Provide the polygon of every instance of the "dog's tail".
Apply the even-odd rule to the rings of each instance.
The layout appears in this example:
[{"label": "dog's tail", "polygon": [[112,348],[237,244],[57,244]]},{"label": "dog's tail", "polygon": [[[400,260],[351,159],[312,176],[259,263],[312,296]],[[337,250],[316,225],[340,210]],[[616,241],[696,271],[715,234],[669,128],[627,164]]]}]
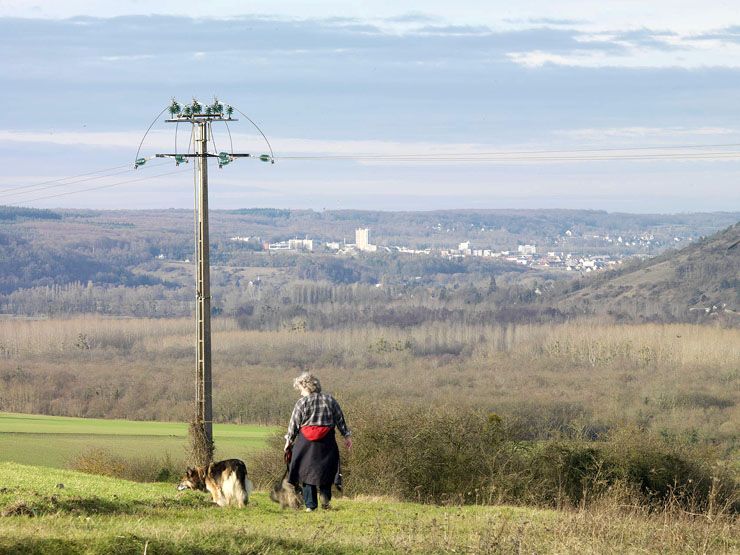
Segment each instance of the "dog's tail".
[{"label": "dog's tail", "polygon": [[237,480],[240,487],[239,488],[238,496],[240,499],[240,505],[247,504],[249,503],[249,496],[253,489],[252,481],[247,478],[247,472],[246,465],[241,461],[238,462],[241,463],[237,465],[236,470]]}]

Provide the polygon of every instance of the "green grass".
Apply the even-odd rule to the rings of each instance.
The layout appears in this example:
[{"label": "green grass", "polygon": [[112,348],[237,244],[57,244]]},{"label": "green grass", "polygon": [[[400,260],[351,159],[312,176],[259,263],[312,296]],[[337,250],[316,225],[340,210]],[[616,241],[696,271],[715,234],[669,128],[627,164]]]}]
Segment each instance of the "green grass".
[{"label": "green grass", "polygon": [[[174,462],[186,458],[187,436],[187,424],[174,422],[150,422],[62,417],[6,413],[0,413],[0,460],[20,463],[63,468],[76,456],[92,448],[103,449],[115,455],[127,457],[131,456],[170,457]],[[216,424],[213,429],[216,446],[216,457],[222,459],[234,457],[245,459],[265,445],[265,439],[274,432],[275,428],[255,425]]]},{"label": "green grass", "polygon": [[264,493],[254,493],[246,509],[220,509],[211,505],[208,495],[197,492],[177,492],[172,484],[143,484],[55,469],[0,462],[0,553],[156,553],[320,553],[324,554],[417,552],[422,553],[659,553],[731,552],[739,548],[736,523],[728,519],[654,516],[616,511],[566,512],[510,507],[443,507],[394,502],[386,499],[335,499],[333,511],[306,512],[279,509]]}]

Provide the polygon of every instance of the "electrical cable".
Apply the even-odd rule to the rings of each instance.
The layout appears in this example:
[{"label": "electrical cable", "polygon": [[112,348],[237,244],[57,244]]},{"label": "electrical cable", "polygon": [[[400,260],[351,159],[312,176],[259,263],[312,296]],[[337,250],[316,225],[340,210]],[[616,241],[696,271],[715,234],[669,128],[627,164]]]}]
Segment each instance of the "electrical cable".
[{"label": "electrical cable", "polygon": [[625,152],[655,150],[695,149],[708,148],[735,148],[740,147],[740,143],[726,143],[722,144],[697,144],[637,147],[619,147],[572,149],[526,150],[514,151],[493,151],[458,153],[443,152],[439,153],[412,153],[390,154],[361,154],[357,153],[344,155],[340,154],[293,156],[277,156],[276,159],[349,159],[402,158],[422,158],[445,156],[499,156],[522,155],[554,154],[590,153],[613,152]]},{"label": "electrical cable", "polygon": [[397,156],[311,156],[277,157],[276,160],[309,161],[345,161],[402,163],[400,162],[422,163],[445,162],[484,162],[488,163],[505,162],[526,162],[530,163],[543,162],[575,162],[626,160],[723,160],[736,159],[740,156],[740,152],[721,152],[723,153],[641,154],[577,156],[475,156],[471,154],[463,154],[455,155],[451,154],[419,157],[411,155]]},{"label": "electrical cable", "polygon": [[179,169],[173,171],[139,178],[131,180],[127,180],[110,184],[73,191],[68,191],[61,193],[17,201],[13,202],[12,205],[20,205],[25,203],[54,198],[91,191],[99,190],[113,187],[125,184],[138,182],[165,176],[181,173],[188,170],[186,169]]},{"label": "electrical cable", "polygon": [[[0,198],[4,198],[27,194],[35,194],[41,191],[80,183],[102,179],[133,172],[136,171],[127,164],[128,169],[122,171],[95,176],[62,183],[58,183],[35,188],[36,189],[22,191],[18,192],[14,191],[10,192],[0,192]],[[156,164],[156,163],[149,166],[143,166],[148,168],[161,166],[163,163]]]},{"label": "electrical cable", "polygon": [[270,143],[266,136],[258,125],[242,111],[235,107],[232,108],[236,111],[249,121],[258,131],[262,136],[266,143],[270,152],[271,159],[275,159],[274,153]]},{"label": "electrical cable", "polygon": [[4,189],[0,189],[0,191],[6,191],[26,189],[57,182],[84,177],[107,172],[124,168],[130,168],[130,164],[125,164],[93,171],[75,175],[59,178],[26,185],[11,187],[7,187]]},{"label": "electrical cable", "polygon": [[233,154],[233,142],[232,137],[229,126],[227,121],[224,121],[224,123],[228,133],[230,145],[230,154],[234,155]]},{"label": "electrical cable", "polygon": [[215,138],[213,132],[213,125],[209,125],[209,130],[214,149],[214,152],[218,154],[219,150],[216,144]]},{"label": "electrical cable", "polygon": [[136,161],[138,160],[140,151],[144,141],[146,138],[149,132],[154,125],[164,112],[168,110],[171,106],[166,106],[154,119],[151,123],[147,129],[138,146],[134,164],[136,167]]}]

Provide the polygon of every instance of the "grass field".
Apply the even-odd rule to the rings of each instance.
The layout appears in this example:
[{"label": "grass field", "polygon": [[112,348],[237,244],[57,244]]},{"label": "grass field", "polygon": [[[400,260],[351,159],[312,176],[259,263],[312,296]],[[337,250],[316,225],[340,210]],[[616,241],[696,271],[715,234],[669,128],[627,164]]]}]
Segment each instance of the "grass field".
[{"label": "grass field", "polygon": [[[169,456],[174,462],[186,458],[187,436],[187,424],[175,422],[150,422],[62,417],[6,413],[0,413],[0,461],[5,461],[62,468],[68,465],[72,459],[89,449],[101,449],[119,456],[144,456],[158,458]],[[247,459],[264,445],[265,439],[274,432],[275,428],[264,426],[225,424],[214,424],[214,436],[217,448],[216,457],[221,459],[233,457]]]},{"label": "grass field", "polygon": [[387,499],[335,499],[333,511],[306,512],[279,509],[264,493],[254,493],[247,509],[220,509],[211,505],[209,496],[195,491],[177,492],[172,484],[143,484],[55,469],[0,463],[0,548],[1,554],[64,553],[168,554],[175,553],[405,553],[732,553],[740,547],[736,522],[727,518],[654,515],[615,510],[566,512],[512,507],[444,507],[395,502]]}]

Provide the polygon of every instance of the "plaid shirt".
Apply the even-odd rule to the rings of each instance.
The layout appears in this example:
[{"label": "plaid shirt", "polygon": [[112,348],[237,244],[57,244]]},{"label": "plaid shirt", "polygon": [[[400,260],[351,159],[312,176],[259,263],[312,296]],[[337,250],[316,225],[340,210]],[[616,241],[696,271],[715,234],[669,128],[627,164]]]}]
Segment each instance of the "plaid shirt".
[{"label": "plaid shirt", "polygon": [[292,444],[302,426],[336,426],[344,438],[352,435],[345,422],[344,416],[339,404],[331,395],[320,393],[313,393],[298,400],[293,411],[285,438]]}]

